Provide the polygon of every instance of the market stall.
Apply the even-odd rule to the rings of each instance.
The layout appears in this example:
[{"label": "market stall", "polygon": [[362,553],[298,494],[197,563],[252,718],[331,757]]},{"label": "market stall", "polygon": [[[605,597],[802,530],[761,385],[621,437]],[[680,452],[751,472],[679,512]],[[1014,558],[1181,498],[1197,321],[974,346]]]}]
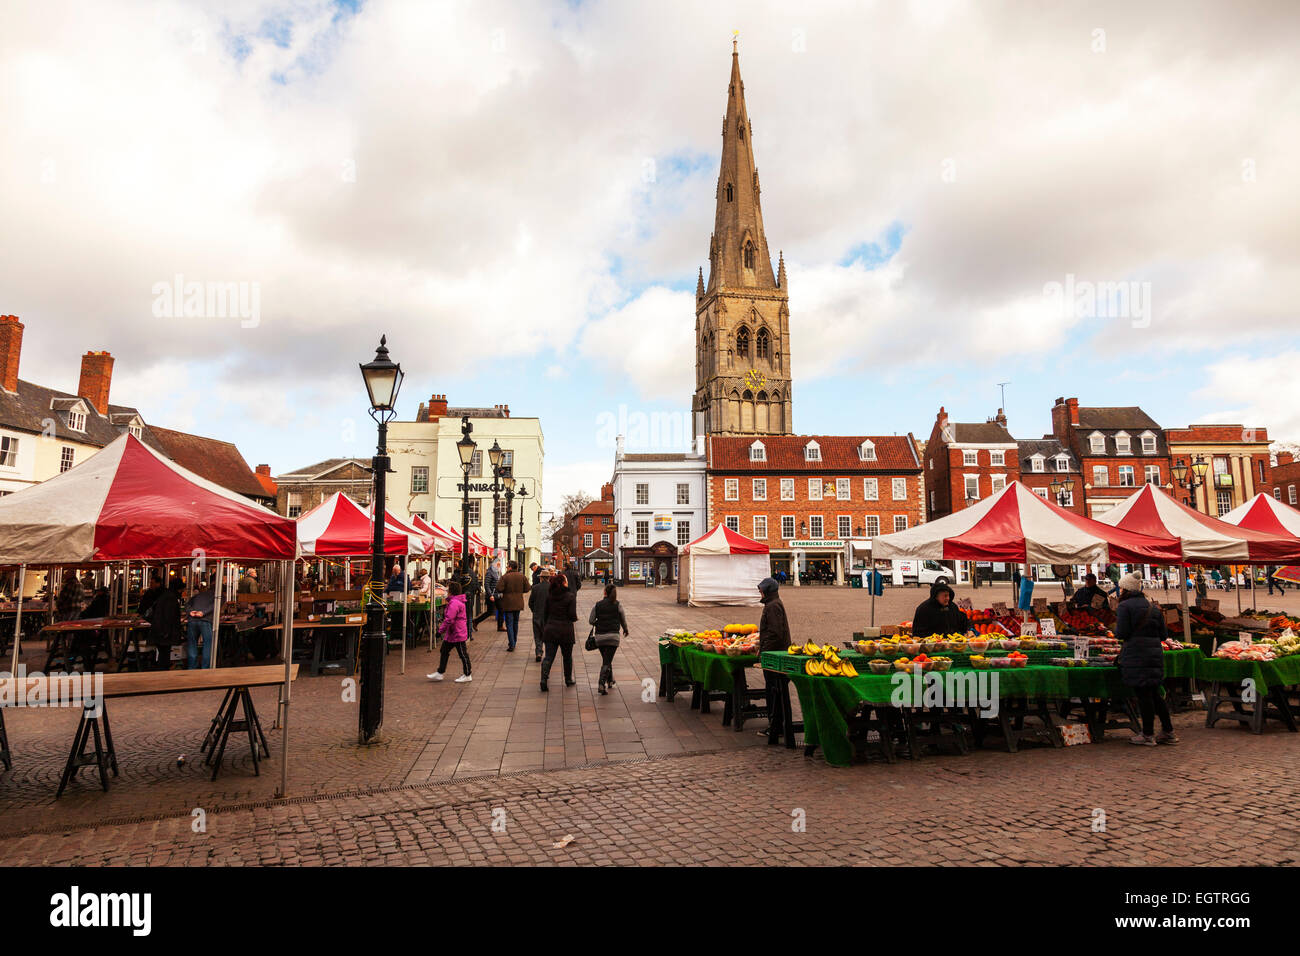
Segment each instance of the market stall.
[{"label": "market stall", "polygon": [[758,663],[757,624],[728,624],[723,631],[714,630],[698,632],[675,629],[668,631],[659,642],[661,665],[659,695],[672,702],[681,684],[692,689],[691,707],[708,714],[712,700],[724,702],[723,726],[732,726],[739,733],[747,719],[766,715],[766,707],[756,704],[766,697],[763,688],[752,689],[747,686],[745,672]]},{"label": "market stall", "polygon": [[760,604],[757,584],[770,575],[769,549],[767,545],[746,537],[720,524],[683,547],[680,553],[677,601],[692,606],[743,606]]},{"label": "market stall", "polygon": [[[191,473],[128,434],[118,438],[89,459],[52,479],[0,499],[0,564],[64,566],[112,562],[170,561],[215,565],[220,581],[226,560],[279,561],[282,594],[284,674],[281,690],[279,724],[284,729],[281,792],[287,788],[288,738],[287,728],[291,685],[291,600],[292,563],[297,553],[295,522],[258,506],[242,496]],[[15,641],[13,668],[16,672],[20,641]],[[213,620],[220,621],[220,603],[214,609]],[[21,634],[21,602],[17,631]]]}]

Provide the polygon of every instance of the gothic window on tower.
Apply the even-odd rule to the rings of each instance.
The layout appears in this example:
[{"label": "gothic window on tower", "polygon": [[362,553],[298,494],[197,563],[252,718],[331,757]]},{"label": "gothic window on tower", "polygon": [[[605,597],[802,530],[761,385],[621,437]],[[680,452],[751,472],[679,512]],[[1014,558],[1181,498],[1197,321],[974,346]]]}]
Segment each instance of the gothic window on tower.
[{"label": "gothic window on tower", "polygon": [[726,189],[726,198],[729,203],[733,201],[733,187],[731,183],[728,183]]},{"label": "gothic window on tower", "polygon": [[749,330],[744,325],[737,331],[736,338],[736,355],[742,358],[747,358],[749,355]]},{"label": "gothic window on tower", "polygon": [[751,270],[755,268],[755,248],[752,240],[747,240],[745,244],[743,253],[744,267]]},{"label": "gothic window on tower", "polygon": [[767,329],[761,329],[757,332],[756,339],[756,357],[765,359],[770,357],[770,338]]}]

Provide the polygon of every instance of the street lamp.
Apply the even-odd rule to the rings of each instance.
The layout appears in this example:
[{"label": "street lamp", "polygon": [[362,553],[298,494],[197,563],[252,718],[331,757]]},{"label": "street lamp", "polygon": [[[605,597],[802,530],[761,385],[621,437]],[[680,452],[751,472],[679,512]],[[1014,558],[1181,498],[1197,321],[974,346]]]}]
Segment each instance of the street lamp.
[{"label": "street lamp", "polygon": [[462,534],[462,573],[468,574],[471,566],[469,544],[469,478],[474,453],[477,445],[470,437],[473,427],[467,415],[462,418],[462,439],[456,443],[463,473]]},{"label": "street lamp", "polygon": [[503,451],[495,439],[494,443],[488,454],[493,476],[493,500],[494,508],[493,531],[493,560],[495,560],[499,542],[499,512],[500,488],[502,472],[501,463],[503,459]]},{"label": "street lamp", "polygon": [[1053,478],[1049,485],[1049,487],[1056,502],[1060,507],[1067,507],[1067,501],[1071,500],[1074,481],[1070,478],[1063,479]]},{"label": "street lamp", "polygon": [[501,485],[505,493],[507,505],[507,529],[506,548],[507,552],[512,551],[511,542],[513,530],[513,505],[515,481],[510,468],[505,468],[501,481]]},{"label": "street lamp", "polygon": [[372,463],[374,495],[371,578],[365,593],[366,621],[361,643],[361,656],[359,698],[359,743],[368,743],[379,733],[383,718],[383,706],[386,608],[383,602],[384,540],[386,501],[386,477],[390,464],[386,446],[388,422],[396,416],[395,406],[403,375],[400,365],[391,361],[386,345],[386,336],[382,336],[372,362],[359,365],[370,401],[370,415],[378,425],[378,444]]},{"label": "street lamp", "polygon": [[626,549],[628,545],[630,536],[630,530],[626,525],[622,534],[622,547],[620,557],[621,573],[624,583],[628,578],[628,570],[626,560]]},{"label": "street lamp", "polygon": [[[1203,456],[1198,454],[1190,466],[1191,476],[1188,475],[1189,468],[1185,459],[1179,459],[1172,469],[1176,484],[1184,489],[1190,491],[1192,495],[1190,503],[1194,508],[1196,503],[1196,490],[1205,485],[1205,478],[1210,466]],[[1208,512],[1208,493],[1206,507]]]},{"label": "street lamp", "polygon": [[520,524],[516,542],[516,559],[522,569],[525,560],[526,536],[524,530],[524,521],[526,501],[529,495],[525,485],[521,484],[515,496],[520,499]]},{"label": "street lamp", "polygon": [[[980,587],[979,582],[978,563],[974,561],[969,561],[968,564],[969,574],[974,588]],[[968,495],[965,499],[965,504],[966,508],[971,508],[978,502],[978,498],[973,496]]]}]

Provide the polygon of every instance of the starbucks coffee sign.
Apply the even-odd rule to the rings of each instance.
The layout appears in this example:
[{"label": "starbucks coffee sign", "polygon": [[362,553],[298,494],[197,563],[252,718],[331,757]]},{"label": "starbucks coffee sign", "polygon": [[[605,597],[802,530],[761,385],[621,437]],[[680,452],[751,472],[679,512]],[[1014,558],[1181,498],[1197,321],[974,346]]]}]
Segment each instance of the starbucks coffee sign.
[{"label": "starbucks coffee sign", "polygon": [[843,548],[845,542],[837,539],[809,539],[807,540],[794,540],[790,542],[790,547],[802,549],[828,549],[830,548],[839,549]]}]

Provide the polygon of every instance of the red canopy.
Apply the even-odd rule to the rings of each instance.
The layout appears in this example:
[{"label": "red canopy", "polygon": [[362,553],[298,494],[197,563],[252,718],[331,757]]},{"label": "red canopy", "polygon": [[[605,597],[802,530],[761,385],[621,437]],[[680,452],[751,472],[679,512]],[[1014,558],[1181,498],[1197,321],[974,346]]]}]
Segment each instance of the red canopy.
[{"label": "red canopy", "polygon": [[1018,481],[1013,481],[1001,492],[953,514],[901,531],[872,539],[872,558],[994,561],[1045,564],[1142,563],[1172,564],[1181,561],[1180,542],[1169,536],[1153,536],[1121,530],[1071,512],[1043,498]]},{"label": "red canopy", "polygon": [[1261,493],[1237,508],[1222,516],[1223,521],[1241,528],[1277,536],[1300,539],[1300,510],[1279,501],[1269,495]]},{"label": "red canopy", "polygon": [[0,499],[0,563],[70,564],[91,561],[189,559],[200,553],[207,559],[292,559],[296,554],[294,522],[182,468],[127,433],[64,474]]},{"label": "red canopy", "polygon": [[1178,538],[1182,543],[1183,561],[1237,564],[1284,563],[1300,559],[1300,539],[1250,530],[1212,517],[1182,504],[1152,484],[1148,484],[1099,518],[1102,522],[1133,532]]},{"label": "red canopy", "polygon": [[769,554],[769,547],[765,544],[749,538],[728,528],[724,524],[720,524],[682,548],[682,553],[711,554]]},{"label": "red canopy", "polygon": [[[373,545],[373,522],[370,514],[342,493],[335,493],[315,508],[300,517],[297,523],[298,537],[303,553],[318,556],[346,556],[371,554]],[[384,554],[422,554],[426,551],[425,540],[420,535],[400,530],[395,523],[385,522]]]}]

